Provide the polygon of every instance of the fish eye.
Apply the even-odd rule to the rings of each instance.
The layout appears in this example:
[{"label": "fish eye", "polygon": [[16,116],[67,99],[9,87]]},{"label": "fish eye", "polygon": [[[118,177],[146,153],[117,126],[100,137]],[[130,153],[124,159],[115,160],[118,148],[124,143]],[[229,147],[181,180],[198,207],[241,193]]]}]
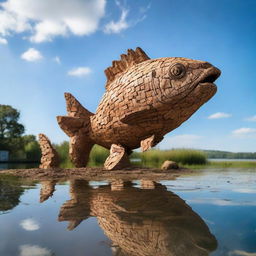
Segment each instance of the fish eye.
[{"label": "fish eye", "polygon": [[175,63],[177,64],[172,65],[170,69],[170,76],[173,78],[178,79],[176,78],[181,78],[185,75],[186,71],[185,67],[184,65],[180,63]]}]

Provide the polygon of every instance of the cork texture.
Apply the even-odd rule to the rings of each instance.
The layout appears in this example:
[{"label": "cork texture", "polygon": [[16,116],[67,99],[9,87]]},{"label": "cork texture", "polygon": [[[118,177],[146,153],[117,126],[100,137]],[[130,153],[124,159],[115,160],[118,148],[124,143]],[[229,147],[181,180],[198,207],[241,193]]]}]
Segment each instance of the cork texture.
[{"label": "cork texture", "polygon": [[39,143],[42,155],[41,159],[41,163],[39,167],[43,169],[46,169],[58,167],[60,162],[59,159],[59,157],[57,151],[55,150],[47,136],[43,134],[40,134],[38,135],[39,139]]},{"label": "cork texture", "polygon": [[80,180],[73,180],[70,184],[70,195],[71,199],[65,202],[61,207],[58,217],[59,221],[68,221],[68,230],[73,230],[83,221],[91,217],[97,217],[98,223],[106,235],[112,242],[113,255],[146,256],[158,255],[165,256],[173,255],[174,256],[206,256],[217,247],[217,242],[214,236],[210,233],[209,229],[203,220],[180,197],[170,191],[164,186],[158,183],[154,182],[143,184],[141,188],[133,187],[131,183],[123,187],[123,189],[112,189],[112,185],[99,186],[98,188],[91,188],[86,181]]},{"label": "cork texture", "polygon": [[121,145],[127,153],[141,146],[144,151],[159,143],[164,137],[164,135],[177,128],[216,93],[217,87],[213,82],[220,76],[220,70],[213,66],[208,62],[177,57],[171,57],[155,59],[150,59],[139,47],[134,51],[129,49],[127,54],[122,54],[120,61],[113,61],[112,67],[106,69],[105,72],[107,77],[106,90],[98,107],[95,114],[88,111],[70,94],[65,94],[68,116],[61,116],[57,117],[58,123],[67,135],[71,137],[71,158],[77,167],[85,166],[88,161],[89,153],[93,144],[98,144],[110,150],[112,144]]}]

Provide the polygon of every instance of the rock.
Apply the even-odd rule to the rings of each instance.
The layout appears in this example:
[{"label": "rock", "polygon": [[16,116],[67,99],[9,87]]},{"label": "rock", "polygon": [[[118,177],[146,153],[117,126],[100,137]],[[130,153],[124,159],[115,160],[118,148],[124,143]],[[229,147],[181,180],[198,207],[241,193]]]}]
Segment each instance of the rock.
[{"label": "rock", "polygon": [[178,169],[179,169],[179,167],[177,163],[173,161],[167,160],[162,164],[161,169],[163,170]]}]

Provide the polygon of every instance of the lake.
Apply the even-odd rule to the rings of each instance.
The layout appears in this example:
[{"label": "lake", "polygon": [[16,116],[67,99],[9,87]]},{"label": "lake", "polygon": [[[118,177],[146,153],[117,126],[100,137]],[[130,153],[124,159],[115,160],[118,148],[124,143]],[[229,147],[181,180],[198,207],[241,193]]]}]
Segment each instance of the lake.
[{"label": "lake", "polygon": [[221,256],[256,256],[256,169],[213,169],[198,171],[188,175],[184,175],[174,180],[157,182],[147,181],[119,182],[87,182],[83,180],[75,180],[60,182],[52,180],[39,182],[27,181],[0,176],[0,256],[103,256],[107,255],[124,256],[165,256],[169,255],[178,256],[198,256],[202,255]]},{"label": "lake", "polygon": [[256,162],[256,159],[234,159],[224,158],[226,159],[220,158],[209,158],[208,161],[213,162]]}]

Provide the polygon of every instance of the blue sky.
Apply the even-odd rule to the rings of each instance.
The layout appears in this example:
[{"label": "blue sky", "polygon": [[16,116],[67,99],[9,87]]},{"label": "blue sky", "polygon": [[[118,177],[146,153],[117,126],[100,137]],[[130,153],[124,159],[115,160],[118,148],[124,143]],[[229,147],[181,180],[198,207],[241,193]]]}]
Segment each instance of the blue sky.
[{"label": "blue sky", "polygon": [[177,56],[208,61],[222,70],[222,75],[217,81],[218,90],[217,94],[180,127],[166,136],[158,147],[164,149],[178,147],[227,150],[232,151],[256,151],[256,73],[255,69],[256,51],[256,0],[219,0],[215,1],[205,0],[162,0],[116,1],[94,0],[0,0],[0,103],[11,105],[21,111],[21,121],[25,124],[27,134],[45,133],[54,142],[60,142],[68,139],[57,124],[55,116],[65,114],[64,92],[70,92],[90,111],[95,111],[103,94],[106,79],[103,70],[129,48],[141,47],[152,58]]}]

